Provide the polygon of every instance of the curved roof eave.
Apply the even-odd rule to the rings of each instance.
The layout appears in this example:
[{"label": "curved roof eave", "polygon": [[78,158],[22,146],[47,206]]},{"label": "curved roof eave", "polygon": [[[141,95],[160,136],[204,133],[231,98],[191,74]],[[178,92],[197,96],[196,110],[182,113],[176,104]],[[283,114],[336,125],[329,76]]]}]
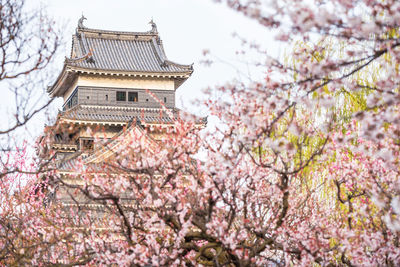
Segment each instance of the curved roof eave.
[{"label": "curved roof eave", "polygon": [[152,41],[153,47],[157,56],[162,64],[171,65],[184,69],[187,69],[193,71],[193,63],[188,65],[186,64],[180,64],[173,61],[169,60],[165,53],[164,48],[161,41],[159,44],[153,37]]},{"label": "curved roof eave", "polygon": [[48,94],[52,97],[62,96],[62,95],[67,88],[64,88],[70,84],[70,82],[71,78],[72,80],[76,78],[76,73],[70,71],[67,64],[65,62],[62,70],[53,85],[48,87],[47,90]]},{"label": "curved roof eave", "polygon": [[57,97],[62,96],[65,91],[70,84],[70,81],[76,78],[79,73],[91,74],[104,75],[116,76],[127,77],[142,77],[165,78],[172,78],[183,79],[181,83],[185,80],[190,77],[194,70],[190,70],[183,72],[173,72],[175,73],[167,72],[142,72],[122,71],[118,71],[99,69],[84,68],[80,67],[76,67],[70,64],[64,64],[63,68],[53,85],[49,86],[47,89],[48,94],[52,97]]},{"label": "curved roof eave", "polygon": [[115,70],[99,69],[91,68],[77,67],[71,64],[67,65],[69,71],[76,72],[78,72],[90,74],[98,74],[118,76],[125,76],[148,77],[158,77],[181,78],[188,78],[193,72],[193,70],[189,70],[181,72],[159,72],[141,71],[119,70]]}]

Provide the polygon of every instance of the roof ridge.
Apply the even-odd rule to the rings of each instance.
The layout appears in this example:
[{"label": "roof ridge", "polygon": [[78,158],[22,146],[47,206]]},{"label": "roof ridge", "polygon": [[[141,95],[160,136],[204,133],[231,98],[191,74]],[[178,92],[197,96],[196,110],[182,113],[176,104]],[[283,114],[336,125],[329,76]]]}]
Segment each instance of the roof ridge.
[{"label": "roof ridge", "polygon": [[157,42],[156,38],[153,37],[152,40],[152,46],[158,59],[159,59],[162,67],[163,63],[164,65],[166,60],[167,59],[165,54],[164,54],[160,51],[160,47],[158,43]]},{"label": "roof ridge", "polygon": [[126,35],[133,36],[137,35],[154,36],[158,36],[158,32],[152,31],[153,30],[143,32],[139,32],[123,31],[107,30],[91,28],[85,28],[87,27],[83,28],[77,28],[77,33],[87,32],[90,33],[102,33],[107,34]]}]

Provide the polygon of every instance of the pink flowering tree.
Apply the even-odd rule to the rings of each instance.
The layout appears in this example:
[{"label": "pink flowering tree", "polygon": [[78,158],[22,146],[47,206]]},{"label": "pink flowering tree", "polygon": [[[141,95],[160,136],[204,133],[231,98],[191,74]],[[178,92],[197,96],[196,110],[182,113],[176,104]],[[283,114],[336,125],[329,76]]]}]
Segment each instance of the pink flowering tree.
[{"label": "pink flowering tree", "polygon": [[72,222],[68,216],[55,206],[50,208],[47,201],[49,186],[44,175],[39,172],[36,168],[36,164],[29,160],[26,143],[23,147],[11,152],[3,153],[2,158],[5,167],[0,167],[0,194],[1,198],[0,213],[0,265],[9,266],[34,265],[43,264],[53,258],[63,259],[68,251],[66,247],[65,241],[71,234],[65,228],[73,226]]},{"label": "pink flowering tree", "polygon": [[[190,125],[177,123],[174,134],[166,136],[163,144],[150,151],[134,137],[131,146],[133,150],[125,150],[118,154],[111,173],[119,169],[127,172],[127,180],[105,190],[102,178],[97,180],[99,184],[94,195],[88,185],[86,192],[93,199],[106,199],[116,206],[115,212],[121,216],[119,225],[125,236],[122,258],[110,256],[102,259],[108,263],[117,260],[149,265],[234,265],[238,266],[265,265],[386,265],[396,266],[399,262],[399,224],[398,143],[399,133],[398,60],[399,56],[398,29],[399,4],[395,2],[369,1],[232,1],[225,1],[228,6],[257,21],[262,25],[277,32],[277,40],[288,44],[295,39],[304,43],[290,54],[292,65],[264,53],[265,79],[249,85],[236,83],[215,89],[224,97],[207,101],[212,115],[219,117],[221,124],[212,135],[192,133]],[[122,187],[137,203],[130,213],[116,205],[120,200],[118,192]],[[203,161],[193,161],[200,146],[207,155]]]},{"label": "pink flowering tree", "polygon": [[36,117],[50,105],[51,101],[43,97],[45,93],[46,76],[48,68],[60,45],[60,39],[53,21],[40,9],[28,10],[23,1],[7,0],[0,2],[0,89],[3,99],[0,109],[1,118],[0,129],[0,265],[7,266],[37,265],[38,262],[43,262],[43,255],[49,256],[49,246],[60,241],[65,232],[55,230],[52,218],[58,218],[54,212],[45,212],[44,202],[47,197],[42,179],[47,180],[42,168],[37,166],[35,161],[31,156],[32,147],[25,141],[27,128],[32,118]]},{"label": "pink flowering tree", "polygon": [[399,53],[398,29],[400,5],[394,1],[247,1],[222,0],[231,8],[277,32],[276,39],[286,44],[296,40],[301,42],[289,56],[291,64],[264,53],[261,46],[251,46],[260,50],[260,63],[265,69],[265,79],[249,84],[235,82],[218,88],[220,99],[211,98],[207,102],[211,115],[217,116],[220,121],[214,133],[200,132],[191,119],[180,120],[166,131],[161,143],[147,139],[145,130],[130,126],[120,138],[121,147],[113,147],[115,154],[101,163],[82,158],[72,179],[81,180],[79,187],[56,175],[51,177],[70,190],[101,206],[105,213],[80,214],[86,221],[86,237],[88,264],[106,264],[164,266],[269,266],[319,265],[323,266],[398,265],[400,261],[399,234],[400,229],[399,156]]},{"label": "pink flowering tree", "polygon": [[162,141],[157,142],[148,137],[145,129],[133,124],[115,139],[120,145],[109,144],[95,153],[100,157],[110,148],[114,153],[105,160],[96,161],[96,157],[78,158],[74,173],[66,177],[52,172],[45,176],[48,191],[53,183],[67,191],[77,202],[86,204],[65,210],[56,200],[44,214],[52,226],[35,225],[33,229],[50,229],[46,236],[61,236],[51,239],[50,255],[40,254],[40,249],[32,252],[33,264],[70,264],[138,266],[357,266],[397,266],[400,262],[399,233],[400,229],[399,140],[399,45],[398,26],[400,15],[400,5],[394,1],[249,1],[225,0],[226,5],[278,33],[277,40],[288,45],[295,40],[300,42],[289,56],[291,64],[263,53],[261,46],[251,46],[260,50],[265,74],[264,79],[250,84],[236,82],[217,88],[221,99],[209,98],[206,104],[211,114],[219,118],[215,132],[200,131],[191,117],[176,121],[173,127],[165,128]]},{"label": "pink flowering tree", "polygon": [[[190,120],[176,123],[174,128],[167,131],[162,143],[155,143],[147,138],[145,131],[129,128],[120,138],[121,147],[114,147],[116,156],[100,163],[85,163],[84,159],[78,164],[76,173],[68,179],[53,176],[78,199],[78,195],[84,196],[86,204],[95,204],[100,208],[92,213],[87,210],[88,205],[82,205],[83,213],[75,213],[86,231],[84,236],[87,250],[80,250],[89,255],[87,264],[156,265],[203,265],[207,266],[224,265],[248,266],[255,265],[330,265],[378,265],[395,264],[399,259],[397,244],[398,233],[398,163],[387,165],[386,155],[398,152],[397,145],[389,139],[373,142],[360,137],[358,122],[354,120],[349,123],[346,130],[316,130],[310,122],[313,112],[304,111],[296,115],[296,127],[288,128],[287,121],[272,131],[271,144],[260,143],[267,138],[265,133],[258,135],[249,132],[250,126],[259,117],[262,122],[268,113],[259,108],[247,125],[239,120],[239,114],[247,110],[239,101],[230,103],[232,110],[225,105],[224,118],[229,118],[219,133],[204,137]],[[195,160],[199,148],[206,149],[206,161]],[[67,243],[72,247],[79,245],[71,238]],[[82,181],[81,186],[71,183],[73,179]],[[61,263],[58,259],[51,263]]]}]

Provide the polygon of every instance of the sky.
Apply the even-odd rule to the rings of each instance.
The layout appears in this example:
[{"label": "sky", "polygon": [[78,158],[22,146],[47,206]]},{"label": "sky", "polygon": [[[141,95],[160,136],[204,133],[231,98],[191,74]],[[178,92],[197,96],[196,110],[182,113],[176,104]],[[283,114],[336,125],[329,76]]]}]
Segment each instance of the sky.
[{"label": "sky", "polygon": [[[61,29],[60,35],[65,43],[56,59],[50,67],[54,70],[48,80],[50,85],[55,81],[63,66],[64,57],[70,55],[71,37],[77,26],[79,18],[83,15],[87,18],[83,24],[89,28],[128,31],[147,31],[151,29],[149,22],[152,18],[156,24],[168,58],[176,63],[187,64],[194,63],[194,74],[176,91],[176,103],[179,108],[204,117],[207,113],[204,107],[191,104],[193,100],[204,97],[202,90],[208,87],[214,88],[227,82],[236,80],[248,82],[252,79],[264,77],[262,71],[253,67],[252,62],[257,59],[257,55],[244,56],[237,52],[243,49],[241,39],[233,37],[234,33],[249,41],[262,45],[270,55],[276,56],[282,52],[274,42],[271,34],[256,22],[241,15],[222,4],[209,0],[85,0],[25,0],[27,9],[34,14],[40,10],[44,10],[55,22],[55,28]],[[46,120],[43,116],[39,116],[31,124],[29,131],[32,138],[43,132],[43,127]],[[211,58],[214,63],[209,66],[200,63],[206,59],[202,52],[206,50],[210,51]],[[52,108],[54,112],[50,112],[53,117],[62,106],[62,99],[57,99]],[[3,97],[0,101],[0,106],[6,106],[7,99]],[[37,88],[45,95],[45,88]]]}]

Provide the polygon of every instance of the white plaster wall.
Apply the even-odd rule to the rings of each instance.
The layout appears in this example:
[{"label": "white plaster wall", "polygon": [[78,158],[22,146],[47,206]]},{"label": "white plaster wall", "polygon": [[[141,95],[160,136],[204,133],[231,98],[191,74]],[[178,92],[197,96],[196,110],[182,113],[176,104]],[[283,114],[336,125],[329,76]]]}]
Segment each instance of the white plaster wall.
[{"label": "white plaster wall", "polygon": [[78,76],[77,86],[91,86],[108,87],[115,88],[148,89],[171,90],[175,89],[174,85],[174,81],[171,79],[161,79],[139,78],[127,78],[119,77],[121,78],[107,77],[100,77],[82,76]]}]

